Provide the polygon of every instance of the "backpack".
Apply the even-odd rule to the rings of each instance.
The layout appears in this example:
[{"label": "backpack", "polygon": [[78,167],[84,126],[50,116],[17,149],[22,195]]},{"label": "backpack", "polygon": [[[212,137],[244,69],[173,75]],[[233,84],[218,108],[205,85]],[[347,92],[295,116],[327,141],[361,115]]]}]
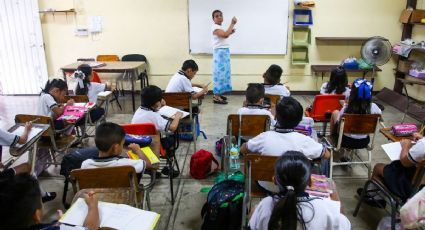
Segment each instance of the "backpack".
[{"label": "backpack", "polygon": [[211,152],[209,152],[203,149],[201,149],[192,155],[190,163],[190,174],[193,178],[198,179],[205,179],[207,175],[211,172],[212,164],[213,161],[217,166],[214,170],[215,173],[218,170],[219,164],[217,160],[214,157]]},{"label": "backpack", "polygon": [[420,228],[425,226],[425,188],[423,188],[417,193],[402,206],[400,210],[400,214],[401,222],[404,228],[407,229],[415,229]]},{"label": "backpack", "polygon": [[201,215],[203,219],[202,230],[232,230],[241,228],[242,216],[242,206],[244,194],[244,184],[240,182],[232,180],[226,180],[221,182],[214,185],[208,194],[207,202],[204,205],[201,212]]}]

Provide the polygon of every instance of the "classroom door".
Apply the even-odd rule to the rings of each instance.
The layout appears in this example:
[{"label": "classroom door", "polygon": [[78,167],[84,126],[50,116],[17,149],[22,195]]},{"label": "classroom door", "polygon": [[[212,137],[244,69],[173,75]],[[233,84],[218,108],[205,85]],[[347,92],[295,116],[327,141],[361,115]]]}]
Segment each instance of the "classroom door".
[{"label": "classroom door", "polygon": [[48,78],[42,33],[37,0],[0,0],[0,94],[6,95],[21,94],[38,94]]}]

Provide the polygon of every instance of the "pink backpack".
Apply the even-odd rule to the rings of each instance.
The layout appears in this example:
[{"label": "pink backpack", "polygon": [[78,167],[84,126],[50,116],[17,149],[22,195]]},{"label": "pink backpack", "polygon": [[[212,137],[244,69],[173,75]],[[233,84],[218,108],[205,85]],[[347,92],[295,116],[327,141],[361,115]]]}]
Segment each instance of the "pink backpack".
[{"label": "pink backpack", "polygon": [[212,153],[207,151],[203,149],[201,149],[192,155],[190,163],[190,174],[193,178],[198,179],[204,179],[208,176],[207,175],[211,173],[212,165],[213,161],[215,163],[217,167],[215,168],[213,172],[214,172],[218,171],[219,165],[218,161],[215,159]]}]

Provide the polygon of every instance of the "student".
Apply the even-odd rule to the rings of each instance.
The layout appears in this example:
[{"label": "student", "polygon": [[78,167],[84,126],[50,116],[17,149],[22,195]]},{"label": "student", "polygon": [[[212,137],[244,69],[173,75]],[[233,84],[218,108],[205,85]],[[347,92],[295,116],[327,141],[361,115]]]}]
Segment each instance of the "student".
[{"label": "student", "polygon": [[[191,83],[191,81],[195,76],[198,70],[198,64],[193,60],[186,60],[183,64],[181,69],[177,73],[173,75],[168,84],[166,88],[165,92],[188,92],[192,94],[192,99],[196,99],[205,95],[208,91],[208,85],[203,85]],[[201,90],[197,92],[195,90],[193,87],[201,88]]]},{"label": "student", "polygon": [[[387,164],[379,163],[374,166],[372,177],[378,179],[383,179],[386,186],[390,191],[400,197],[405,202],[412,194],[412,180],[415,174],[417,164],[425,159],[425,139],[420,133],[416,133],[413,135],[415,143],[410,140],[404,139],[400,142],[401,146],[400,159]],[[376,207],[375,201],[372,198],[374,194],[366,194],[366,203]],[[356,192],[361,195],[363,188],[359,188]]]},{"label": "student", "polygon": [[[372,89],[373,87],[370,81],[360,78],[354,81],[352,85],[350,95],[348,100],[348,104],[344,104],[343,108],[339,111],[337,110],[333,111],[330,122],[330,129],[332,134],[336,135],[338,131],[338,124],[340,119],[344,113],[351,114],[382,114],[382,112],[376,104],[371,102],[372,96]],[[370,139],[368,135],[364,134],[344,134],[342,137],[342,147],[357,148],[364,148],[369,143]],[[344,156],[341,160],[347,160]]]},{"label": "student", "polygon": [[348,82],[347,75],[345,70],[343,66],[338,66],[331,71],[329,82],[327,82],[323,83],[320,90],[320,94],[324,95],[327,94],[344,94],[347,100],[349,98],[350,92],[351,91],[349,87],[347,87]]},{"label": "student", "polygon": [[255,209],[249,221],[249,226],[251,230],[268,230],[299,229],[347,229],[351,229],[351,225],[349,221],[333,203],[336,202],[326,199],[309,197],[305,190],[310,181],[311,171],[310,172],[311,165],[308,159],[301,152],[293,151],[288,151],[278,158],[275,167],[275,174],[273,178],[274,182],[279,189],[279,193],[265,198],[261,201]]},{"label": "student", "polygon": [[136,111],[131,121],[132,124],[149,123],[153,123],[158,131],[169,131],[173,132],[177,130],[179,122],[183,114],[181,112],[177,112],[171,122],[160,115],[157,111],[160,108],[165,105],[166,101],[162,99],[162,92],[160,88],[154,85],[150,85],[142,89],[141,96],[142,100],[141,105]]},{"label": "student", "polygon": [[330,155],[329,151],[321,144],[309,137],[295,131],[294,128],[301,122],[303,115],[303,109],[300,103],[292,97],[283,97],[277,105],[276,108],[276,118],[277,122],[274,129],[260,134],[241,146],[241,154],[254,153],[259,153],[263,155],[279,156],[288,151],[297,151],[301,152],[310,159],[316,159],[323,158],[328,159]]},{"label": "student", "polygon": [[92,230],[97,230],[99,227],[99,215],[97,198],[93,195],[85,195],[85,200],[88,206],[88,212],[84,224],[85,228],[81,227],[63,226],[59,223],[56,222],[48,224],[41,223],[43,213],[41,199],[41,194],[39,189],[39,185],[36,179],[27,173],[23,173],[0,181],[0,216],[2,217],[2,221],[0,221],[0,229],[29,230],[58,230],[63,228],[81,230],[85,229]]},{"label": "student", "polygon": [[264,80],[265,94],[278,95],[282,96],[280,97],[285,97],[290,96],[290,93],[289,89],[279,82],[281,81],[281,76],[283,72],[282,68],[279,65],[273,64],[267,70],[263,75]]},{"label": "student", "polygon": [[258,83],[249,83],[246,92],[246,100],[243,107],[239,109],[237,113],[241,115],[268,115],[270,118],[271,124],[273,127],[276,123],[275,118],[271,111],[267,110],[269,109],[263,107],[264,95],[265,90],[263,85]]},{"label": "student", "polygon": [[[61,79],[51,79],[53,80],[48,80],[45,86],[40,95],[38,110],[37,115],[49,116],[53,118],[55,126],[55,129],[60,130],[65,127],[64,122],[55,120],[63,114],[64,110],[64,106],[59,102],[63,101],[68,89],[65,81]],[[66,105],[73,105],[74,101],[71,99],[67,101]]]},{"label": "student", "polygon": [[[110,88],[105,84],[94,82],[92,82],[93,75],[92,72],[92,68],[87,64],[83,64],[78,67],[77,71],[75,71],[74,76],[77,81],[75,92],[76,95],[87,95],[89,102],[97,103],[97,97],[98,93],[102,92]],[[105,114],[105,110],[100,107],[94,107],[90,112],[90,117],[93,122],[96,121]]]},{"label": "student", "polygon": [[123,150],[124,141],[125,137],[125,133],[124,129],[120,126],[114,123],[106,122],[99,125],[96,130],[95,139],[95,144],[99,151],[99,155],[98,158],[92,159],[88,159],[82,162],[81,169],[90,168],[110,167],[121,166],[127,166],[125,165],[134,166],[136,173],[143,173],[145,169],[151,167],[151,163],[141,150],[139,145],[134,143],[127,146],[135,153],[141,158],[136,160],[125,158],[120,156]]}]

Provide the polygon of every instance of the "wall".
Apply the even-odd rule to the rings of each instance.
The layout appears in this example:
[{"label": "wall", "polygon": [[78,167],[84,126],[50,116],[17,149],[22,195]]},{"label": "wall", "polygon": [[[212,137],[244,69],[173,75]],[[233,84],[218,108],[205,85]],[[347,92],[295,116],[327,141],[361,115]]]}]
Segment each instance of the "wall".
[{"label": "wall", "polygon": [[[146,55],[150,63],[150,82],[164,88],[169,78],[180,66],[185,59],[192,58],[198,62],[200,70],[195,81],[209,82],[211,77],[211,56],[203,55],[191,56],[188,52],[187,0],[131,0],[109,1],[93,0],[89,1],[77,0],[71,1],[39,0],[40,9],[52,8],[56,10],[74,8],[78,11],[76,16],[41,14],[48,66],[50,75],[58,75],[60,67],[75,61],[79,57],[94,57],[98,54],[117,54],[121,56],[128,53],[141,53]],[[349,56],[359,56],[361,43],[350,43],[346,42],[315,44],[315,36],[328,36],[365,37],[379,35],[387,38],[393,43],[399,40],[401,36],[401,25],[398,21],[401,10],[405,8],[406,0],[355,0],[322,1],[317,0],[314,12],[314,26],[312,26],[312,43],[310,47],[310,64],[337,64],[343,59]],[[261,75],[271,63],[280,64],[284,69],[283,83],[287,81],[291,89],[296,91],[313,90],[318,90],[322,82],[320,77],[311,76],[310,66],[292,66],[289,55],[232,55],[232,70],[234,90],[244,90],[247,83],[262,81]],[[87,28],[87,16],[99,15],[103,17],[104,24],[103,31],[99,35],[81,38],[74,36],[74,29],[78,26]],[[389,63],[382,66],[383,70],[376,78],[376,90],[385,87],[392,88],[394,83],[393,71],[395,59],[391,59]],[[230,20],[232,15],[227,15],[224,11],[225,20]],[[210,42],[210,38],[206,38],[206,42]],[[290,31],[289,38],[293,37]]]}]

